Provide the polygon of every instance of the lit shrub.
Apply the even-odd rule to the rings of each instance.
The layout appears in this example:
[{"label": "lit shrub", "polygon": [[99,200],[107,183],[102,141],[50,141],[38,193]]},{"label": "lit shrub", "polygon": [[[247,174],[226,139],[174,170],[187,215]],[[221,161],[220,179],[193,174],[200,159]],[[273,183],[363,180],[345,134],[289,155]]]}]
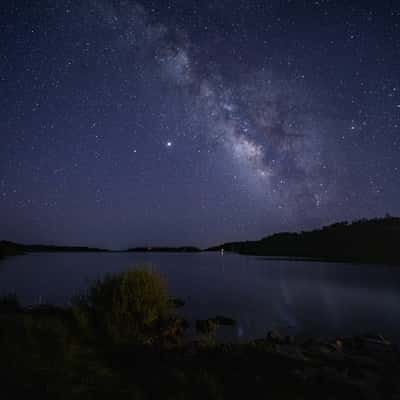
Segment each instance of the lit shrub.
[{"label": "lit shrub", "polygon": [[158,274],[145,270],[130,270],[115,276],[109,276],[93,284],[89,291],[87,299],[87,308],[93,320],[96,332],[105,334],[107,340],[111,340],[115,344],[124,344],[134,342],[149,342],[159,333],[159,327],[171,316],[172,308],[164,281]]}]

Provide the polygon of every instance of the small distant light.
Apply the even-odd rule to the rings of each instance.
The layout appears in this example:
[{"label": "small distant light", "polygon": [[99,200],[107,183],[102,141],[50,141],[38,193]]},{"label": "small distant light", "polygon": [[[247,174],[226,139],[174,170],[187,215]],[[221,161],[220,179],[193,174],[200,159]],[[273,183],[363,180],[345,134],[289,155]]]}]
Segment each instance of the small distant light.
[{"label": "small distant light", "polygon": [[172,147],[172,142],[170,141],[169,140],[166,144],[167,147]]}]

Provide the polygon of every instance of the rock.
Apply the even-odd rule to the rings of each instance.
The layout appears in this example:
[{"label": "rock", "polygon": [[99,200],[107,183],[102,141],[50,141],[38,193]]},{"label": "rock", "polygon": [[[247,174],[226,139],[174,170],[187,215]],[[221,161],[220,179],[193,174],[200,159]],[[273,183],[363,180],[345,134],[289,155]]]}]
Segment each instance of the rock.
[{"label": "rock", "polygon": [[373,343],[385,346],[390,346],[391,344],[391,342],[385,338],[384,337],[383,335],[379,334],[377,335],[366,335],[362,338],[366,341],[370,343]]},{"label": "rock", "polygon": [[337,351],[342,351],[343,349],[343,341],[340,339],[336,339],[335,344],[334,342],[334,347],[335,347]]},{"label": "rock", "polygon": [[390,341],[385,338],[381,335],[375,335],[370,334],[359,337],[359,345],[362,349],[364,351],[368,353],[381,353],[392,352],[393,347]]},{"label": "rock", "polygon": [[325,355],[328,354],[337,349],[335,349],[328,345],[321,345],[317,347],[318,352],[319,352]]}]

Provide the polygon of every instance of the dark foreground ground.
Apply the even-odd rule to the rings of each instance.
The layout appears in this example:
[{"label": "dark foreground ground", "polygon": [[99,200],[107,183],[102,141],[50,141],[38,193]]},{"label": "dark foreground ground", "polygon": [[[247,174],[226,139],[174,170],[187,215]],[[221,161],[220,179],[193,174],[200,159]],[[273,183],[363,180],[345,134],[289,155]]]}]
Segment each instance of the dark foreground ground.
[{"label": "dark foreground ground", "polygon": [[400,355],[397,349],[381,336],[369,336],[325,341],[313,339],[302,340],[291,337],[282,337],[277,333],[270,333],[266,338],[243,344],[215,344],[211,335],[204,334],[196,341],[181,340],[179,332],[181,324],[176,319],[174,328],[164,336],[164,340],[151,343],[112,345],[86,336],[71,311],[42,306],[36,309],[4,312],[0,315],[0,371],[2,399],[27,398],[54,399],[256,399],[400,399]]},{"label": "dark foreground ground", "polygon": [[247,343],[223,344],[215,342],[215,333],[219,325],[233,325],[235,321],[222,316],[196,322],[198,338],[194,341],[186,334],[187,324],[175,310],[184,303],[178,299],[170,299],[163,279],[152,271],[132,269],[96,282],[80,297],[72,300],[68,307],[62,308],[46,305],[22,307],[14,295],[0,297],[0,399],[116,399],[308,399],[400,399],[400,355],[397,348],[380,335],[324,340],[283,337],[276,332],[270,332],[267,337]]}]

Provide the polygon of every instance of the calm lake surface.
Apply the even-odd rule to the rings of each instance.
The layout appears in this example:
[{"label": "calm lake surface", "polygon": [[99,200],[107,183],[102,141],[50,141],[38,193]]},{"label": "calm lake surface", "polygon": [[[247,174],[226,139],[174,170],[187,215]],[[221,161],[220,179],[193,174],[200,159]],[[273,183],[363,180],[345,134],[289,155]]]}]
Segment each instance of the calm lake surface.
[{"label": "calm lake surface", "polygon": [[84,290],[90,282],[105,275],[140,265],[150,265],[165,277],[172,295],[184,299],[186,304],[181,311],[189,320],[202,319],[222,315],[233,318],[238,322],[237,327],[224,327],[220,332],[221,337],[229,339],[250,339],[264,336],[268,330],[276,329],[289,334],[320,335],[327,336],[340,335],[344,336],[372,332],[382,333],[395,342],[400,343],[400,267],[345,264],[264,259],[266,258],[214,253],[187,254],[155,253],[36,253],[28,255],[13,257],[0,261],[0,294],[15,292],[24,304],[32,304],[40,301],[66,305],[71,297]]}]

